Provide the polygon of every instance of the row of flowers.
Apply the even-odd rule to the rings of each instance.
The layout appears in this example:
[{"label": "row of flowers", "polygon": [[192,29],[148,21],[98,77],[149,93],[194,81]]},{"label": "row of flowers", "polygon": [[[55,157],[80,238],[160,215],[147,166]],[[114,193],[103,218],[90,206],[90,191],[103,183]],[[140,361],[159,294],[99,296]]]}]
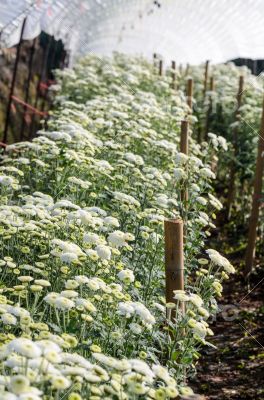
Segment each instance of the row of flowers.
[{"label": "row of flowers", "polygon": [[[206,248],[206,241],[215,227],[213,222],[222,205],[212,192],[212,181],[215,177],[215,155],[228,147],[223,137],[212,134],[208,143],[198,144],[191,135],[197,119],[190,114],[183,92],[171,90],[169,76],[158,78],[153,67],[143,60],[116,55],[113,59],[101,59],[90,56],[82,60],[72,69],[57,72],[57,84],[51,88],[56,93],[53,111],[46,130],[40,131],[33,141],[9,145],[2,156],[0,181],[1,199],[0,213],[1,257],[0,261],[1,277],[0,295],[1,353],[0,395],[3,400],[80,399],[168,399],[192,394],[192,390],[186,386],[184,377],[193,375],[202,345],[211,345],[207,337],[213,334],[208,323],[209,317],[217,311],[217,298],[221,296],[222,282],[235,272],[233,266],[215,250]],[[163,227],[164,219],[179,217],[184,220],[185,290],[174,292],[175,303],[165,303],[165,286]],[[179,152],[180,124],[182,119],[188,119],[190,126],[190,155]],[[188,190],[188,201],[180,194]]]}]

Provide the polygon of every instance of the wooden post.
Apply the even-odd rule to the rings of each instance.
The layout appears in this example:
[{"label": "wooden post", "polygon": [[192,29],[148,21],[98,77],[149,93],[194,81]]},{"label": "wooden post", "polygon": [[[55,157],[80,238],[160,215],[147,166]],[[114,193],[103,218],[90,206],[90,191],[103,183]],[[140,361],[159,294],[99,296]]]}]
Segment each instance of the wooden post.
[{"label": "wooden post", "polygon": [[[232,206],[235,194],[235,183],[236,165],[234,160],[233,159],[230,169],[230,179],[227,200],[227,219],[229,220],[231,216]],[[242,104],[243,91],[244,85],[244,77],[240,75],[239,80],[239,86],[237,96],[237,106],[235,112],[235,121],[238,121],[239,119],[240,112],[240,108]],[[236,158],[238,151],[238,129],[236,125],[233,130],[233,135],[234,155]]]},{"label": "wooden post", "polygon": [[[30,54],[28,68],[28,74],[25,91],[25,95],[24,99],[25,103],[28,103],[29,99],[30,84],[32,76],[32,69],[34,53],[35,52],[36,38],[33,41],[30,51]],[[27,106],[25,104],[23,111],[21,128],[20,133],[20,140],[23,140],[24,138],[24,131],[26,119]]]},{"label": "wooden post", "polygon": [[156,68],[157,54],[155,53],[153,53],[153,62],[154,70]]},{"label": "wooden post", "polygon": [[205,97],[207,89],[208,74],[209,70],[209,60],[207,60],[205,64],[204,80],[204,86],[203,93],[204,97]]},{"label": "wooden post", "polygon": [[17,46],[16,56],[13,74],[11,86],[9,96],[7,108],[6,118],[4,130],[3,141],[5,144],[7,140],[8,129],[10,117],[11,107],[12,101],[12,97],[14,93],[15,85],[16,78],[18,65],[20,54],[21,46],[23,38],[24,31],[26,22],[26,18],[25,18],[22,25],[19,42]]},{"label": "wooden post", "polygon": [[242,98],[244,87],[244,76],[240,76],[239,79],[239,88],[237,96],[237,103],[236,116],[238,116],[240,112],[239,109],[241,107],[242,103]]},{"label": "wooden post", "polygon": [[173,290],[184,290],[184,263],[183,240],[183,221],[180,219],[172,219],[170,220],[165,220],[164,224],[165,234],[165,262],[166,284],[166,302],[175,302]]},{"label": "wooden post", "polygon": [[[208,137],[209,127],[210,123],[210,119],[212,111],[212,97],[210,94],[208,109],[206,115],[205,131],[204,140],[207,141]],[[210,79],[210,90],[211,92],[214,91],[214,79],[213,75]]]},{"label": "wooden post", "polygon": [[176,62],[174,61],[172,61],[172,63],[171,67],[173,71],[172,74],[172,89],[176,89]]},{"label": "wooden post", "polygon": [[[180,152],[184,153],[184,154],[188,155],[188,145],[189,139],[188,135],[189,131],[188,126],[189,128],[189,124],[187,120],[183,120],[182,122],[181,120],[181,127],[180,146]],[[188,193],[187,189],[183,189],[181,192],[181,202],[182,200],[185,204],[185,208],[187,205],[188,197]]]},{"label": "wooden post", "polygon": [[190,66],[188,62],[186,65],[185,73],[186,77],[188,75]]},{"label": "wooden post", "polygon": [[180,75],[182,75],[183,69],[183,67],[181,63],[179,66],[179,71]]},{"label": "wooden post", "polygon": [[163,72],[163,61],[161,60],[159,60],[159,76],[162,76]]},{"label": "wooden post", "polygon": [[[41,84],[45,77],[46,73],[47,65],[48,61],[48,57],[50,53],[51,39],[50,35],[49,37],[48,35],[48,41],[45,49],[43,49],[42,60],[41,66],[41,70],[38,77],[37,87],[36,92],[36,96],[34,104],[34,108],[38,108],[38,103],[40,95],[41,89]],[[35,123],[35,114],[33,114],[32,119],[31,125],[30,138],[32,138],[34,133]]]},{"label": "wooden post", "polygon": [[188,155],[188,121],[186,120],[182,120],[181,123],[181,129],[180,146],[180,151],[185,154]]},{"label": "wooden post", "polygon": [[192,105],[193,89],[193,80],[191,77],[189,80],[188,78],[187,85],[187,103],[191,110],[192,113]]},{"label": "wooden post", "polygon": [[252,272],[255,255],[255,247],[257,236],[257,231],[259,215],[260,205],[262,190],[262,184],[264,165],[264,98],[263,103],[261,124],[259,137],[258,144],[258,152],[257,156],[256,165],[254,185],[254,191],[253,195],[252,204],[251,215],[249,220],[249,224],[248,243],[246,252],[245,265],[245,275],[247,276]]}]

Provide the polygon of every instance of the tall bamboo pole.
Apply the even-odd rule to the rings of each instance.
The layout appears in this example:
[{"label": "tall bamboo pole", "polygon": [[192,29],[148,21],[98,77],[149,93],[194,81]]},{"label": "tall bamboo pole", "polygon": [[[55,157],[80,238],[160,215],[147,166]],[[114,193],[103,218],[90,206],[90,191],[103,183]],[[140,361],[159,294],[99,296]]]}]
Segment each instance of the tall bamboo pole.
[{"label": "tall bamboo pole", "polygon": [[162,76],[163,72],[163,61],[161,60],[159,60],[159,75]]},{"label": "tall bamboo pole", "polygon": [[154,66],[156,61],[157,57],[157,54],[155,53],[153,53],[153,58]]},{"label": "tall bamboo pole", "polygon": [[12,97],[14,93],[16,77],[17,75],[18,64],[20,55],[21,46],[26,23],[26,18],[25,18],[22,24],[22,25],[19,42],[17,46],[16,56],[11,85],[8,102],[7,109],[5,125],[4,130],[3,140],[4,144],[7,141],[8,129],[10,117],[11,107],[12,101]]},{"label": "tall bamboo pole", "polygon": [[[235,196],[235,184],[236,166],[235,162],[233,159],[230,169],[230,177],[228,193],[227,200],[227,218],[230,219],[231,215],[232,208],[232,204]],[[239,121],[240,112],[240,108],[242,104],[243,95],[244,83],[244,77],[240,75],[239,80],[239,86],[237,96],[237,106],[235,112],[235,122]],[[234,153],[234,157],[236,157],[238,153],[238,129],[236,125],[233,130],[233,137]]]},{"label": "tall bamboo pole", "polygon": [[[43,48],[43,50],[41,68],[38,78],[36,93],[36,96],[34,104],[34,108],[37,108],[41,90],[41,84],[42,82],[45,78],[47,72],[47,68],[48,58],[50,53],[50,49],[52,41],[52,37],[48,35],[48,41],[45,48]],[[34,133],[35,123],[35,114],[33,114],[32,118],[30,134],[31,139]]]},{"label": "tall bamboo pole", "polygon": [[[212,95],[210,95],[209,102],[209,103],[208,109],[206,114],[205,131],[205,135],[204,140],[206,141],[208,140],[208,136],[210,120],[211,115],[212,111]],[[214,78],[213,75],[210,79],[210,92],[213,92],[215,87],[214,82]]]},{"label": "tall bamboo pole", "polygon": [[[180,151],[185,154],[188,155],[189,139],[189,124],[187,120],[183,120],[182,122],[181,120],[181,127],[180,146]],[[187,189],[183,189],[181,192],[181,199],[185,204],[187,206],[188,197],[188,193]]]},{"label": "tall bamboo pole", "polygon": [[254,189],[252,201],[251,215],[249,221],[248,245],[247,246],[245,261],[245,275],[248,275],[252,272],[255,255],[255,248],[257,236],[257,231],[259,215],[260,206],[262,190],[262,186],[264,166],[264,100],[263,98],[262,114],[260,131],[258,143],[258,152],[257,157],[254,184]]},{"label": "tall bamboo pole", "polygon": [[208,76],[209,70],[209,60],[207,60],[205,64],[204,79],[204,84],[203,93],[204,97],[205,97],[207,89]]},{"label": "tall bamboo pole", "polygon": [[[30,51],[30,54],[28,68],[28,74],[25,91],[25,95],[24,99],[25,103],[28,103],[29,99],[30,84],[32,76],[32,72],[33,60],[35,50],[36,42],[36,37],[33,41]],[[26,118],[27,106],[25,105],[23,109],[22,123],[21,125],[20,136],[20,140],[23,140],[24,138],[24,133]]]},{"label": "tall bamboo pole", "polygon": [[193,79],[191,78],[189,78],[187,82],[187,103],[191,110],[192,113],[192,106],[193,90]]},{"label": "tall bamboo pole", "polygon": [[176,62],[174,61],[172,61],[172,63],[171,67],[173,71],[172,72],[172,89],[176,89]]}]

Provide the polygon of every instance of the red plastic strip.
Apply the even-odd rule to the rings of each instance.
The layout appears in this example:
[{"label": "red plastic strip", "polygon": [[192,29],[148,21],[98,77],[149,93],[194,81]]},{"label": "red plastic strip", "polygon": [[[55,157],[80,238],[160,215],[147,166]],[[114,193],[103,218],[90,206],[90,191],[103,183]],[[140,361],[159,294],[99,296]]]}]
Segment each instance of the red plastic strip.
[{"label": "red plastic strip", "polygon": [[39,110],[34,107],[33,107],[27,103],[17,97],[13,95],[12,98],[14,100],[20,104],[24,105],[25,106],[30,110],[34,112],[34,113],[42,116],[45,116],[49,113],[40,111]]}]

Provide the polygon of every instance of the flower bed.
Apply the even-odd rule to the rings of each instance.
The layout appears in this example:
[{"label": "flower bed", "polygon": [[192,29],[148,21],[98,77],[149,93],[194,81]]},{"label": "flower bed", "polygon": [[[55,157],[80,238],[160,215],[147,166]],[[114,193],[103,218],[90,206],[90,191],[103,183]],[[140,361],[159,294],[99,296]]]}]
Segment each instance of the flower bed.
[{"label": "flower bed", "polygon": [[[184,376],[193,375],[201,346],[210,344],[206,338],[212,334],[206,319],[217,310],[217,297],[221,296],[222,282],[235,269],[216,250],[206,249],[205,241],[214,227],[215,212],[223,207],[212,191],[212,181],[215,177],[211,164],[216,152],[226,149],[226,139],[217,136],[201,146],[191,137],[189,157],[179,151],[180,123],[185,117],[190,121],[190,134],[196,121],[190,113],[183,93],[171,90],[169,77],[159,78],[148,63],[143,60],[116,55],[113,60],[88,57],[80,61],[74,69],[58,72],[54,110],[46,131],[41,131],[33,141],[10,145],[2,158],[0,182],[1,194],[1,318],[1,399],[70,399],[164,399],[191,394],[192,390],[184,384]],[[166,304],[163,229],[164,219],[179,217],[184,220],[185,282],[186,292],[175,292],[175,303]],[[183,190],[188,191],[188,202],[180,199]],[[177,316],[171,320],[172,309]],[[185,314],[180,306],[185,302]]]}]

